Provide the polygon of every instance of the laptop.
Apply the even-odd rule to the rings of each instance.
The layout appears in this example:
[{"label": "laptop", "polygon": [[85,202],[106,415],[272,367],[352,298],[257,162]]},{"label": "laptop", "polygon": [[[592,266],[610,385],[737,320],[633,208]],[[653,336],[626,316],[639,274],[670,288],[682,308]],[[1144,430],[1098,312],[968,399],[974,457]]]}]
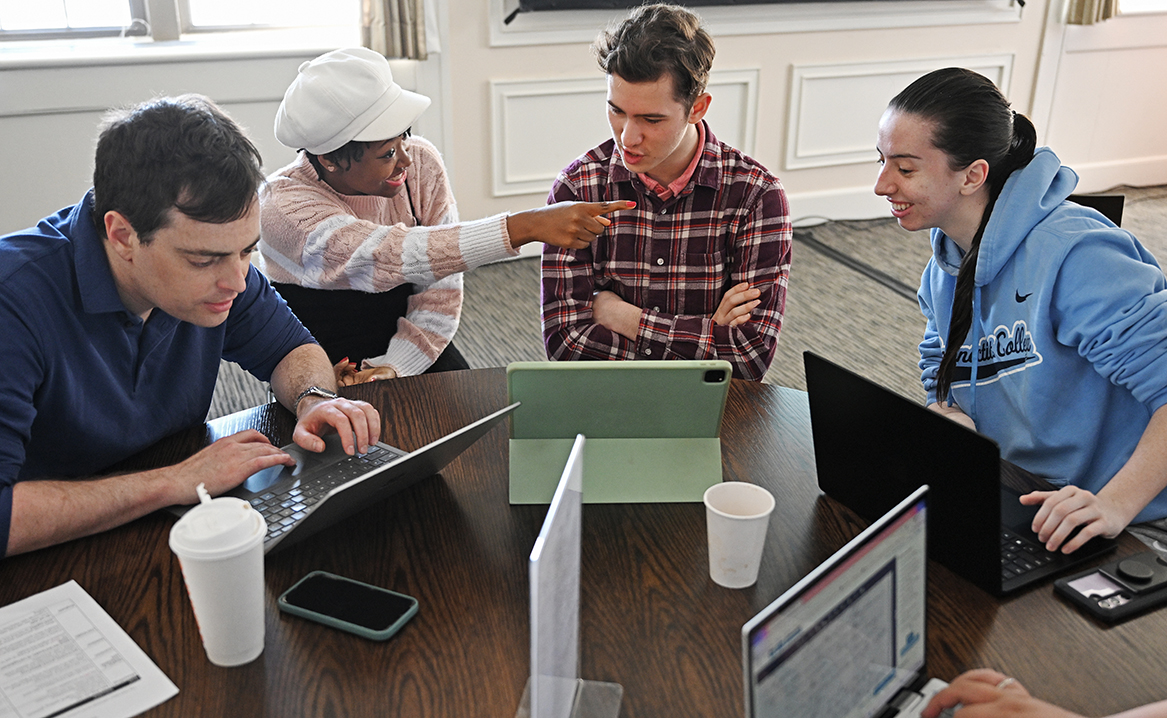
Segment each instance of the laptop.
[{"label": "laptop", "polygon": [[585,435],[583,494],[585,503],[700,502],[706,488],[722,480],[720,429],[732,371],[729,362],[696,360],[656,361],[514,362],[507,367],[508,402],[521,403],[511,419],[509,475],[511,504],[549,504],[577,434]]},{"label": "laptop", "polygon": [[928,487],[923,485],[745,624],[742,631],[746,718],[789,718],[795,716],[831,716],[835,718],[915,718],[946,682],[926,677],[926,600]]},{"label": "laptop", "polygon": [[[320,453],[310,452],[293,443],[281,448],[296,459],[295,467],[275,466],[252,475],[239,486],[225,494],[249,501],[264,517],[268,525],[264,548],[265,554],[288,547],[387,497],[439,472],[519,406],[512,404],[440,438],[413,452],[406,452],[381,442],[371,446],[367,453],[354,456],[346,454],[336,433],[325,437],[326,449]],[[192,507],[177,506],[169,510],[180,516]]]},{"label": "laptop", "polygon": [[1005,595],[1108,552],[1116,546],[1114,540],[1095,538],[1070,555],[1046,551],[1030,527],[1039,507],[1020,505],[1021,492],[1012,487],[1032,483],[1032,474],[1001,458],[996,442],[808,351],[804,358],[819,486],[825,493],[871,522],[923,483],[930,484],[933,520],[929,528],[929,549],[933,558],[993,595]]}]

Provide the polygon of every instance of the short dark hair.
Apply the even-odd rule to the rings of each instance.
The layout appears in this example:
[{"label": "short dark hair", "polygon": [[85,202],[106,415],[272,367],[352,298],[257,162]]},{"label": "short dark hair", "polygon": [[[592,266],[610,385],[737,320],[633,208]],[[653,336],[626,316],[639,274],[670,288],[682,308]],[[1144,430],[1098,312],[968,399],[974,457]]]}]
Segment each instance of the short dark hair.
[{"label": "short dark hair", "polygon": [[[325,181],[325,170],[319,158],[323,157],[338,165],[343,166],[346,171],[351,168],[352,163],[361,161],[365,152],[369,147],[384,141],[366,141],[352,140],[334,151],[320,155],[315,155],[303,149],[308,160],[315,170],[319,180]],[[411,128],[407,128],[399,137],[407,140],[412,134]]]},{"label": "short dark hair", "polygon": [[144,244],[149,242],[156,231],[167,226],[172,207],[195,221],[223,224],[243,218],[255,200],[257,190],[264,180],[259,152],[236,123],[206,97],[192,94],[155,99],[131,108],[109,112],[100,133],[95,156],[93,218],[100,236],[105,237],[104,216],[109,210],[124,214]]},{"label": "short dark hair", "polygon": [[668,4],[654,4],[637,7],[620,25],[601,32],[592,46],[600,67],[606,73],[633,83],[654,82],[667,75],[672,77],[676,100],[690,109],[705,90],[715,53],[712,37],[701,25],[701,20],[696,14],[682,7]]}]

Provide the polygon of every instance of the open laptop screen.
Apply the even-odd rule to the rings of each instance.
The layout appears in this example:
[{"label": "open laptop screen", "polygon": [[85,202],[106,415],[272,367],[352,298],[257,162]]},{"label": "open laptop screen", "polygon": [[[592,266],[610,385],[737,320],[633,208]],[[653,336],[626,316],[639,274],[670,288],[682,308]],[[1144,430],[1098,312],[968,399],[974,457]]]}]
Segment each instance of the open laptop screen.
[{"label": "open laptop screen", "polygon": [[901,689],[917,681],[924,668],[925,647],[926,557],[926,488],[921,488],[776,600],[743,628],[747,715],[756,718],[787,716],[834,716],[840,718],[866,718],[878,714]]}]

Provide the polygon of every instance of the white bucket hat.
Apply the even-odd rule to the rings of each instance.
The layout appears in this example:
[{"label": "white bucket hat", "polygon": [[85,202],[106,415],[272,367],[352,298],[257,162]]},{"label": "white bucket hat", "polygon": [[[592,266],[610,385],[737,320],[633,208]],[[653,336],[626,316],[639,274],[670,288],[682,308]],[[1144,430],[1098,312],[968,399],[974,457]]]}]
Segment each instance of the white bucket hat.
[{"label": "white bucket hat", "polygon": [[299,67],[298,75],[286,92],[275,119],[275,135],[282,144],[293,149],[304,149],[315,156],[333,152],[351,141],[379,141],[397,137],[410,128],[431,102],[428,97],[405,90],[394,82],[388,61],[377,52],[360,47],[333,51],[306,62]]}]

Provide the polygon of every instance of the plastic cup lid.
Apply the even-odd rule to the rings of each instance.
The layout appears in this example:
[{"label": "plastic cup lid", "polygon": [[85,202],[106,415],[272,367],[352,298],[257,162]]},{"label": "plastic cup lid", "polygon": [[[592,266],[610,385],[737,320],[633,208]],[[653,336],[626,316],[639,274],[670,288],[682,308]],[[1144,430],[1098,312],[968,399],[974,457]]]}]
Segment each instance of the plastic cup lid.
[{"label": "plastic cup lid", "polygon": [[211,499],[201,484],[198,488],[201,502],[184,515],[172,528],[169,542],[172,549],[192,558],[207,557],[225,557],[248,548],[255,540],[257,533],[262,537],[264,524],[262,517],[244,500],[232,497],[222,497]]}]

